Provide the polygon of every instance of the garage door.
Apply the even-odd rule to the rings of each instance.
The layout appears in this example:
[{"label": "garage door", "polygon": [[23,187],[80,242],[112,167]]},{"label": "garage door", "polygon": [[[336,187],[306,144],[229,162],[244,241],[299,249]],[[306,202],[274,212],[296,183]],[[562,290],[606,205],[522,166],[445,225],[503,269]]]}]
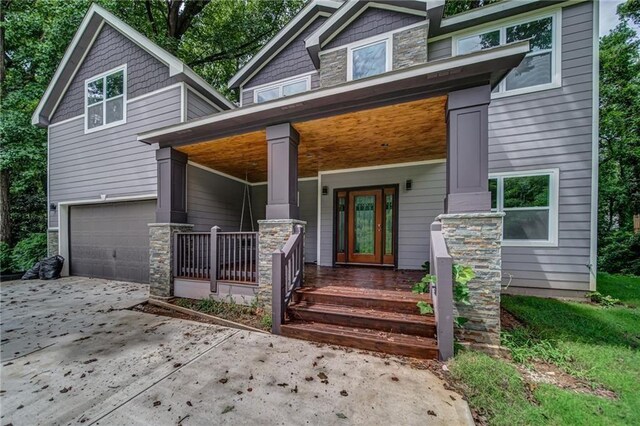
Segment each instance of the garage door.
[{"label": "garage door", "polygon": [[155,200],[148,201],[129,202],[74,206],[70,207],[69,220],[70,274],[75,275],[145,283],[149,281],[149,232],[148,224],[155,221]]}]

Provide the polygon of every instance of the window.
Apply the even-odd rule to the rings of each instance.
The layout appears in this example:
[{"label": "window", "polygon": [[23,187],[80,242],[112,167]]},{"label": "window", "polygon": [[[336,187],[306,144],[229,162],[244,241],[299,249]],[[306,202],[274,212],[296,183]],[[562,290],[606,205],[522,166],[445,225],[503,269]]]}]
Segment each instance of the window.
[{"label": "window", "polygon": [[254,90],[254,103],[261,103],[287,96],[290,96],[310,90],[310,76],[308,75],[302,78],[297,78],[288,80],[275,84],[264,87],[258,88]]},{"label": "window", "polygon": [[105,73],[105,74],[85,81],[85,103],[86,131],[92,131],[117,125],[126,122],[126,116],[125,108],[126,104],[126,66]]},{"label": "window", "polygon": [[351,80],[355,80],[377,75],[389,71],[391,67],[389,43],[390,39],[384,39],[362,46],[357,46],[349,48],[349,67],[350,71],[348,74]]},{"label": "window", "polygon": [[508,245],[557,245],[557,226],[558,170],[544,171],[528,172],[524,174],[508,173],[491,175],[489,181],[489,189],[491,193],[491,206],[493,211],[504,212],[503,241]]},{"label": "window", "polygon": [[556,73],[559,68],[556,64],[560,54],[555,46],[558,35],[554,27],[558,16],[552,15],[494,29],[470,36],[464,36],[456,40],[457,54],[465,54],[509,43],[525,40],[530,40],[530,51],[518,67],[512,70],[494,90],[494,93],[506,93],[510,94],[535,90],[541,90],[557,86],[560,80]]}]

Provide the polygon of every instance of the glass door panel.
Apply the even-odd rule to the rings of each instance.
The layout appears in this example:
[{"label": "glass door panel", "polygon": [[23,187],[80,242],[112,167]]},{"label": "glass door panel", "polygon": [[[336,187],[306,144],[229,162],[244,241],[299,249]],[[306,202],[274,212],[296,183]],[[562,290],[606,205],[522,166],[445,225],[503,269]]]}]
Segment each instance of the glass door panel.
[{"label": "glass door panel", "polygon": [[375,221],[376,211],[376,199],[375,195],[354,196],[355,221],[354,226],[355,231],[354,238],[354,253],[361,254],[374,254],[375,238],[375,231],[376,225]]}]

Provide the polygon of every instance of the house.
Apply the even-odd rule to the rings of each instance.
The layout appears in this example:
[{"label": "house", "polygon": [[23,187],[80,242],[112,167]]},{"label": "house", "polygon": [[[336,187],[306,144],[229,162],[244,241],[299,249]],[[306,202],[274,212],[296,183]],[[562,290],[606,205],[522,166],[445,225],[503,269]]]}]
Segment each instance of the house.
[{"label": "house", "polygon": [[[50,247],[69,259],[67,273],[150,282],[153,297],[232,297],[239,301],[260,300],[273,308],[274,332],[304,338],[408,354],[452,355],[454,315],[470,319],[457,336],[484,346],[499,344],[499,302],[501,292],[556,297],[577,297],[595,288],[596,250],[598,75],[598,7],[594,1],[504,1],[453,16],[444,16],[444,1],[352,1],[312,0],[230,80],[229,87],[239,91],[240,105],[236,108],[181,63],[101,8],[92,6],[34,116],[34,124],[49,126]],[[426,260],[438,281],[425,300],[433,304],[435,315],[421,317],[415,313],[416,296],[407,291]],[[477,277],[469,284],[471,306],[455,306],[452,293],[451,263],[471,266]]]}]

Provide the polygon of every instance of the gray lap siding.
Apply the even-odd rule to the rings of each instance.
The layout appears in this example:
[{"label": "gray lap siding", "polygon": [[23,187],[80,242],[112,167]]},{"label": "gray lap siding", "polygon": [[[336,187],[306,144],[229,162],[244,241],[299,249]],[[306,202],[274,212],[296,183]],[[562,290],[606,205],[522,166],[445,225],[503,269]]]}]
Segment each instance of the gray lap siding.
[{"label": "gray lap siding", "polygon": [[[156,194],[156,172],[155,147],[141,143],[136,139],[139,133],[180,122],[181,114],[180,87],[175,87],[139,100],[131,99],[127,105],[127,123],[112,128],[85,134],[83,117],[49,127],[49,202],[53,203],[94,199],[98,202],[102,194],[106,195],[107,199]],[[54,227],[58,226],[57,211],[49,213],[49,226]]]}]

